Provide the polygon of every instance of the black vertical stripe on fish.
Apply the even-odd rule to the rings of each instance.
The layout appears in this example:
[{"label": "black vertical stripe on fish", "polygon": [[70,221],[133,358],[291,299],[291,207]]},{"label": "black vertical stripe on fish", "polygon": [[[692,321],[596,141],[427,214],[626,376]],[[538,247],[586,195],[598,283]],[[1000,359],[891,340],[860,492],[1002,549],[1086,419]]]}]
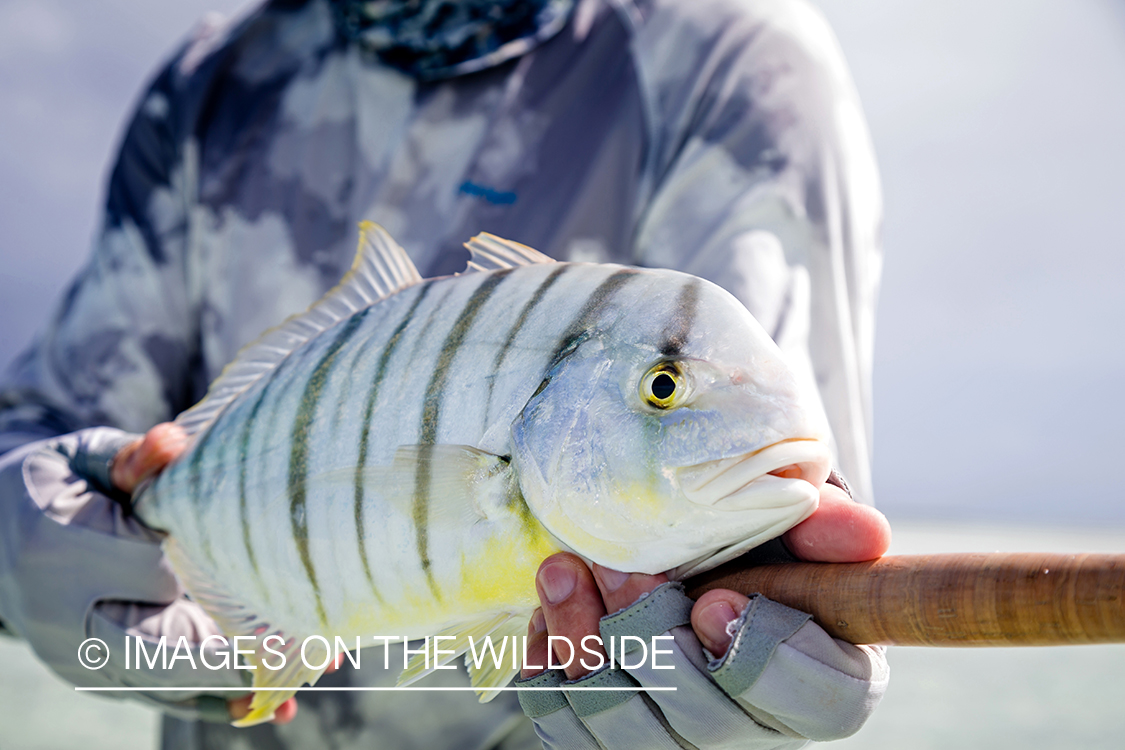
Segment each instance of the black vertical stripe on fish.
[{"label": "black vertical stripe on fish", "polygon": [[612,274],[592,292],[579,312],[567,327],[562,335],[544,374],[545,378],[564,357],[571,353],[574,349],[589,332],[606,303],[617,291],[640,272],[635,269],[625,268]]},{"label": "black vertical stripe on fish", "polygon": [[[205,517],[203,499],[204,495],[202,470],[203,450],[214,430],[218,421],[223,415],[221,414],[197,437],[189,465],[189,495],[196,511],[195,516],[197,520]],[[216,564],[209,534],[200,533],[200,544],[202,553],[209,559],[212,564]]]},{"label": "black vertical stripe on fish", "polygon": [[665,356],[671,357],[678,356],[687,342],[696,313],[699,298],[700,286],[698,280],[691,279],[681,287],[670,321],[664,332],[661,353]]},{"label": "black vertical stripe on fish", "polygon": [[338,353],[358,329],[370,308],[352,316],[343,326],[320,359],[304,389],[290,436],[291,447],[288,482],[289,488],[291,529],[301,560],[314,593],[318,617],[322,625],[327,627],[327,618],[308,545],[308,526],[306,509],[309,448],[308,439],[311,425],[317,406],[330,371]]},{"label": "black vertical stripe on fish", "polygon": [[352,357],[350,362],[342,365],[345,374],[341,386],[341,396],[338,400],[332,414],[331,423],[333,431],[339,430],[346,410],[354,405],[351,395],[357,375],[357,369],[354,365],[356,360],[363,354],[359,350],[352,352]]},{"label": "black vertical stripe on fish", "polygon": [[546,293],[562,274],[572,266],[565,264],[558,264],[537,288],[529,300],[525,303],[509,331],[503,344],[495,357],[490,372],[493,376],[489,381],[484,416],[486,425],[490,413],[495,383],[495,377],[520,331],[525,324],[531,313],[543,299]]},{"label": "black vertical stripe on fish", "polygon": [[[424,350],[429,339],[431,330],[439,319],[444,320],[447,316],[447,301],[456,291],[456,286],[446,285],[445,291],[430,307],[429,313],[419,327],[414,336],[414,349],[407,357],[415,357],[420,350]],[[428,569],[424,564],[423,566],[429,576]]]},{"label": "black vertical stripe on fish", "polygon": [[366,552],[365,531],[365,523],[363,510],[364,474],[368,458],[371,423],[381,386],[386,374],[390,360],[397,348],[404,332],[418,308],[432,287],[432,280],[422,283],[416,296],[381,352],[374,377],[367,396],[363,415],[358,458],[354,479],[354,499],[353,512],[358,541],[358,549],[365,574],[373,593],[381,603],[383,600],[375,584]]},{"label": "black vertical stripe on fish", "polygon": [[211,434],[215,423],[211,423],[197,438],[192,448],[193,452],[189,464],[189,482],[190,490],[189,495],[198,517],[202,517],[203,513],[202,468],[203,449]]},{"label": "black vertical stripe on fish", "polygon": [[268,588],[264,585],[258,565],[253,545],[248,510],[247,483],[247,463],[249,459],[249,445],[259,412],[265,400],[269,384],[276,375],[280,366],[270,374],[270,378],[256,398],[245,422],[239,440],[238,455],[238,487],[241,530],[243,542],[249,562],[262,591],[268,602],[269,596]]},{"label": "black vertical stripe on fish", "polygon": [[[443,344],[424,396],[419,443],[423,446],[432,446],[437,440],[442,399],[450,367],[483,306],[498,286],[513,270],[509,268],[493,272],[474,291],[459,314]],[[423,570],[433,594],[440,600],[441,596],[433,576],[432,565],[428,549],[428,508],[431,474],[429,448],[423,447],[416,473],[412,514],[416,532],[416,545]]]}]

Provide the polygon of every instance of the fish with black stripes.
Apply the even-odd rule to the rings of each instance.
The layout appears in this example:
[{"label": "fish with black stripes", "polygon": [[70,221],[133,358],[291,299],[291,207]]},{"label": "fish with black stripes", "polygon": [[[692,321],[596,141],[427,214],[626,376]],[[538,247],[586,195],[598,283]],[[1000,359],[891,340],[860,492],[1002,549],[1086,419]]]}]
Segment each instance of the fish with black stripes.
[{"label": "fish with black stripes", "polygon": [[[258,635],[254,664],[277,665],[276,651],[286,656],[284,669],[255,669],[253,704],[242,725],[268,720],[294,687],[319,678],[296,654],[307,635],[341,636],[350,644],[357,635],[456,636],[444,661],[465,653],[470,640],[522,634],[537,602],[534,574],[544,558],[563,549],[610,568],[683,578],[726,561],[794,526],[813,512],[830,463],[823,417],[806,403],[779,350],[740,302],[713,283],[680,272],[599,264],[557,262],[525,246],[483,233],[465,244],[473,256],[464,274],[423,280],[402,248],[379,226],[365,222],[354,267],[323,299],[247,346],[213,383],[206,398],[176,419],[193,440],[187,451],[135,497],[135,512],[150,526],[167,532],[164,549],[183,585],[228,635]],[[488,664],[471,671],[473,684],[487,700],[519,670]],[[403,672],[403,684],[427,673],[421,655]]]}]

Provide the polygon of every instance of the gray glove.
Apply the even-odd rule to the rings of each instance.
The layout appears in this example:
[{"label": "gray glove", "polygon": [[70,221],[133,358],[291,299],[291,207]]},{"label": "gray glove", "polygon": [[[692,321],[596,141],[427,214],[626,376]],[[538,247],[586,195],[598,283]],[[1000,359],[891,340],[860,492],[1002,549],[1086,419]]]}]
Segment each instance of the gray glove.
[{"label": "gray glove", "polygon": [[[622,611],[602,618],[600,628],[603,641],[631,634],[651,645],[653,636],[672,635],[674,640],[657,642],[673,653],[660,655],[659,665],[671,664],[674,669],[654,669],[651,657],[635,668],[638,658],[626,651],[627,670],[604,668],[570,683],[559,669],[516,682],[522,687],[676,687],[674,692],[601,691],[579,692],[526,691],[518,693],[525,713],[532,718],[545,748],[795,748],[810,740],[840,739],[857,731],[877,705],[885,690],[889,673],[882,649],[836,642],[804,614],[756,594],[729,629],[734,638],[725,655],[715,659],[703,649],[689,623],[693,603],[678,583],[666,583]],[[629,641],[635,652],[641,646],[634,640]]]},{"label": "gray glove", "polygon": [[[245,687],[246,670],[208,669],[202,664],[199,643],[220,631],[208,616],[185,596],[161,551],[159,535],[126,514],[112,496],[108,462],[136,436],[112,428],[93,428],[23,446],[0,457],[0,619],[6,629],[27,640],[39,658],[64,679],[79,686],[135,687]],[[127,693],[179,717],[229,722],[226,700],[239,694],[203,695],[198,692],[168,691]],[[125,669],[126,636],[144,639],[150,659],[161,636],[166,636],[169,659],[182,635],[191,646],[195,669],[186,659],[177,659],[167,668],[137,669],[135,657]],[[109,650],[109,661],[99,669],[86,669],[79,660],[79,646],[89,638],[99,638]],[[212,666],[223,663],[222,642],[210,641],[203,656]]]}]

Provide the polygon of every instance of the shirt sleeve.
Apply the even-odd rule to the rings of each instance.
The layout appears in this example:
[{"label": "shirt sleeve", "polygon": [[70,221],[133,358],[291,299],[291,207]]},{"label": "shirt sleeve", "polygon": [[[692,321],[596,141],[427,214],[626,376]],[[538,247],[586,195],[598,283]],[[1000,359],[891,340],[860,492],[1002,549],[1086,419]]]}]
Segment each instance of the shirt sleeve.
[{"label": "shirt sleeve", "polygon": [[89,259],[55,309],[49,323],[0,381],[0,454],[32,440],[68,433],[87,426],[108,425],[138,433],[175,415],[200,395],[197,321],[199,312],[192,303],[186,244],[190,241],[191,207],[195,199],[193,140],[189,137],[190,109],[201,85],[199,71],[186,72],[182,53],[164,68],[145,91],[127,128],[110,177],[102,223]]},{"label": "shirt sleeve", "polygon": [[744,0],[707,0],[689,4],[660,1],[644,6],[633,47],[648,113],[647,202],[636,233],[635,260],[642,265],[678,268],[721,284],[742,301],[779,345],[814,399],[819,398],[835,439],[834,452],[859,501],[872,503],[870,464],[871,367],[875,301],[881,265],[879,238],[881,195],[877,169],[858,98],[836,40],[821,15],[806,2],[748,2]]},{"label": "shirt sleeve", "polygon": [[[191,301],[191,279],[185,253],[195,192],[190,112],[206,81],[206,59],[188,59],[203,40],[196,39],[157,76],[144,94],[127,128],[110,179],[103,222],[92,255],[59,304],[48,325],[0,381],[0,623],[0,627],[26,639],[39,658],[59,675],[80,686],[242,687],[241,676],[228,669],[209,674],[162,671],[151,678],[123,669],[127,638],[147,640],[154,649],[159,637],[185,638],[196,655],[204,638],[219,631],[198,605],[186,599],[161,551],[159,537],[125,513],[110,489],[108,463],[119,449],[155,423],[169,419],[198,396],[197,307]],[[184,691],[129,694],[180,716],[229,719],[224,698]],[[86,669],[75,655],[91,638],[115,655],[103,668]]]}]

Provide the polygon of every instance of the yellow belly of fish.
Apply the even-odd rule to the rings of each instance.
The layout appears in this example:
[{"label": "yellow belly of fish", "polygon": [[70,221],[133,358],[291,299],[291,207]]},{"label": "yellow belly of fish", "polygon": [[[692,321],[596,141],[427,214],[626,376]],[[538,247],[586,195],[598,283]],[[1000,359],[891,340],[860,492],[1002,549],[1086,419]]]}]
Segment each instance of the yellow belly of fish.
[{"label": "yellow belly of fish", "polygon": [[331,629],[347,634],[377,632],[381,635],[396,635],[413,638],[434,634],[459,622],[479,619],[482,615],[503,612],[514,613],[529,612],[539,605],[534,579],[539,565],[547,557],[562,550],[548,532],[536,522],[522,526],[517,532],[491,537],[470,555],[462,552],[460,556],[459,575],[436,579],[437,594],[424,582],[404,589],[408,594],[374,607],[368,605],[351,612],[339,626]]}]

